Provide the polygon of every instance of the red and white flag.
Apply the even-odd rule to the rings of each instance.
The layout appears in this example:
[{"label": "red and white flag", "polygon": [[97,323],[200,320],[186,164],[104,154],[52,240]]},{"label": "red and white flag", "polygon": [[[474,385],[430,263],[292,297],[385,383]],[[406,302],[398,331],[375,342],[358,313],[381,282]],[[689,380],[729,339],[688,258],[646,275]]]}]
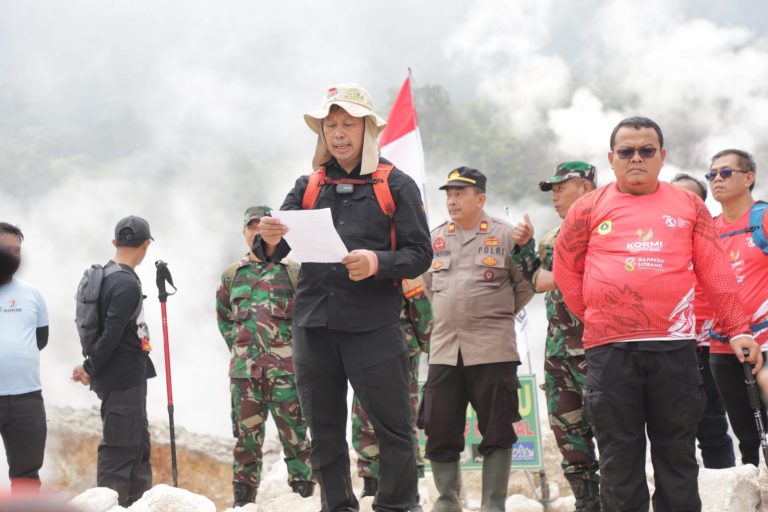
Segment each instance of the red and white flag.
[{"label": "red and white flag", "polygon": [[426,201],[425,188],[425,167],[423,150],[417,122],[417,118],[410,87],[410,75],[403,85],[396,99],[388,118],[386,127],[379,138],[380,155],[395,164],[398,168],[412,177],[421,191],[422,199]]}]

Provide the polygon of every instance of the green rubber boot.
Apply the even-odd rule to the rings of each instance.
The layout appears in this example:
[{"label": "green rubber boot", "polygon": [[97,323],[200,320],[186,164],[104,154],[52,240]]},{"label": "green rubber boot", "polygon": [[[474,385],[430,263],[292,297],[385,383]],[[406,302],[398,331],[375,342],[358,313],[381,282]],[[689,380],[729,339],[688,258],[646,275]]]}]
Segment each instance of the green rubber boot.
[{"label": "green rubber boot", "polygon": [[461,473],[459,460],[451,462],[439,462],[431,461],[431,467],[435,484],[439,495],[431,512],[462,512],[460,500],[461,488]]},{"label": "green rubber boot", "polygon": [[512,455],[512,449],[496,449],[486,456],[484,455],[482,473],[482,493],[481,512],[504,512],[507,497]]}]

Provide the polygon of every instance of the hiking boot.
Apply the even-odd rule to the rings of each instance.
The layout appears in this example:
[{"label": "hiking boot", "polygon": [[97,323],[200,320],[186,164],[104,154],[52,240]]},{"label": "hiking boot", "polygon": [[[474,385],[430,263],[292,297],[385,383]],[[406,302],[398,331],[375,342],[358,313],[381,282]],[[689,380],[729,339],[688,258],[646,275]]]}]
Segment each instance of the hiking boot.
[{"label": "hiking boot", "polygon": [[462,508],[460,503],[461,485],[461,473],[459,460],[450,462],[441,462],[431,461],[431,466],[435,485],[440,495],[434,504],[432,512],[462,512]]},{"label": "hiking boot", "polygon": [[233,488],[234,500],[233,507],[242,507],[249,503],[255,503],[257,488],[241,482],[233,482]]},{"label": "hiking boot", "polygon": [[495,449],[483,458],[482,479],[482,491],[481,512],[504,512],[508,491],[508,485],[511,467],[512,449]]},{"label": "hiking boot", "polygon": [[311,481],[296,480],[290,483],[293,492],[299,494],[301,497],[306,498],[312,496],[314,492],[315,483]]},{"label": "hiking boot", "polygon": [[361,495],[361,499],[368,496],[375,497],[378,490],[378,479],[373,477],[363,477],[363,491]]},{"label": "hiking boot", "polygon": [[599,490],[599,484],[593,481],[576,476],[567,478],[576,499],[575,508],[575,512],[601,512],[601,508]]}]

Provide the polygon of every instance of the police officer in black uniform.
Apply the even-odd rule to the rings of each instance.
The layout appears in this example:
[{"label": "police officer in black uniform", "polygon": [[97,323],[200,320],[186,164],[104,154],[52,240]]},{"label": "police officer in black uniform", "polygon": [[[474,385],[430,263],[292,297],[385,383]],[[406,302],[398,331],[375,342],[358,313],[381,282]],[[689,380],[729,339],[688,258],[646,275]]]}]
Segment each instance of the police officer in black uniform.
[{"label": "police officer in black uniform", "polygon": [[[356,84],[343,84],[327,89],[321,110],[305,115],[305,121],[319,137],[312,168],[325,173],[323,184],[308,186],[318,175],[300,177],[282,205],[283,210],[330,208],[335,226],[350,253],[339,263],[304,263],[301,268],[294,308],[294,360],[300,401],[310,429],[312,441],[311,463],[322,491],[322,511],[359,510],[352,488],[346,434],[348,380],[373,424],[380,447],[380,478],[374,506],[379,511],[406,511],[414,505],[417,493],[417,476],[410,422],[408,354],[399,323],[401,299],[400,279],[418,277],[428,268],[432,257],[429,231],[418,187],[411,178],[377,155],[376,138],[386,123],[374,113],[368,91]],[[284,257],[290,249],[282,237],[288,229],[276,218],[263,218],[260,237],[256,241],[274,261]],[[391,194],[395,206],[392,218],[383,212],[387,203],[378,198],[372,182],[381,179]]]}]

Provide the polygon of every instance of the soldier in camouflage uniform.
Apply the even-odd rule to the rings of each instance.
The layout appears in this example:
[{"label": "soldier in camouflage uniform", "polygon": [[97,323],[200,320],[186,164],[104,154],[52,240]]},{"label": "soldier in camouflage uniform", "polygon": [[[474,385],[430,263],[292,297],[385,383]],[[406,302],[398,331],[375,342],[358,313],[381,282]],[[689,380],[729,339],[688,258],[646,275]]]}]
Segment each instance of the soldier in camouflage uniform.
[{"label": "soldier in camouflage uniform", "polygon": [[[414,438],[414,444],[416,451],[418,476],[424,477],[424,463],[418,447],[418,432],[415,424],[419,403],[419,365],[421,353],[429,353],[429,342],[432,326],[432,312],[430,303],[424,292],[421,278],[410,280],[405,278],[402,283],[403,295],[400,322],[409,353],[410,369],[410,396]],[[363,496],[374,496],[378,488],[379,450],[373,427],[359,401],[355,395],[352,407],[352,444],[358,455],[358,475],[363,478],[364,483]]]},{"label": "soldier in camouflage uniform", "polygon": [[[562,467],[577,499],[576,508],[577,512],[600,511],[598,463],[594,450],[593,434],[587,419],[583,413],[583,396],[587,367],[584,349],[582,344],[583,324],[567,308],[560,291],[555,284],[551,273],[555,240],[559,231],[559,227],[545,235],[539,242],[538,252],[534,249],[533,227],[526,213],[524,222],[515,227],[514,238],[520,249],[512,258],[537,292],[546,292],[545,299],[548,327],[545,349],[545,388],[550,425],[563,458]],[[553,177],[539,183],[541,191],[551,191],[555,209],[561,218],[565,217],[572,203],[595,188],[595,167],[584,162],[572,161],[559,164]]]},{"label": "soldier in camouflage uniform", "polygon": [[[217,294],[216,310],[219,330],[232,354],[229,373],[231,384],[233,433],[237,440],[234,450],[233,478],[234,506],[242,506],[255,500],[257,489],[260,482],[265,424],[268,413],[272,413],[283,448],[289,476],[288,482],[293,491],[304,497],[312,495],[314,486],[308,461],[310,451],[305,422],[299,405],[293,368],[291,322],[294,296],[293,271],[287,265],[270,263],[258,244],[255,253],[252,248],[247,256],[229,266],[223,275]],[[259,227],[260,218],[269,214],[269,207],[259,206],[246,209],[243,231],[247,245],[251,248]]]}]

